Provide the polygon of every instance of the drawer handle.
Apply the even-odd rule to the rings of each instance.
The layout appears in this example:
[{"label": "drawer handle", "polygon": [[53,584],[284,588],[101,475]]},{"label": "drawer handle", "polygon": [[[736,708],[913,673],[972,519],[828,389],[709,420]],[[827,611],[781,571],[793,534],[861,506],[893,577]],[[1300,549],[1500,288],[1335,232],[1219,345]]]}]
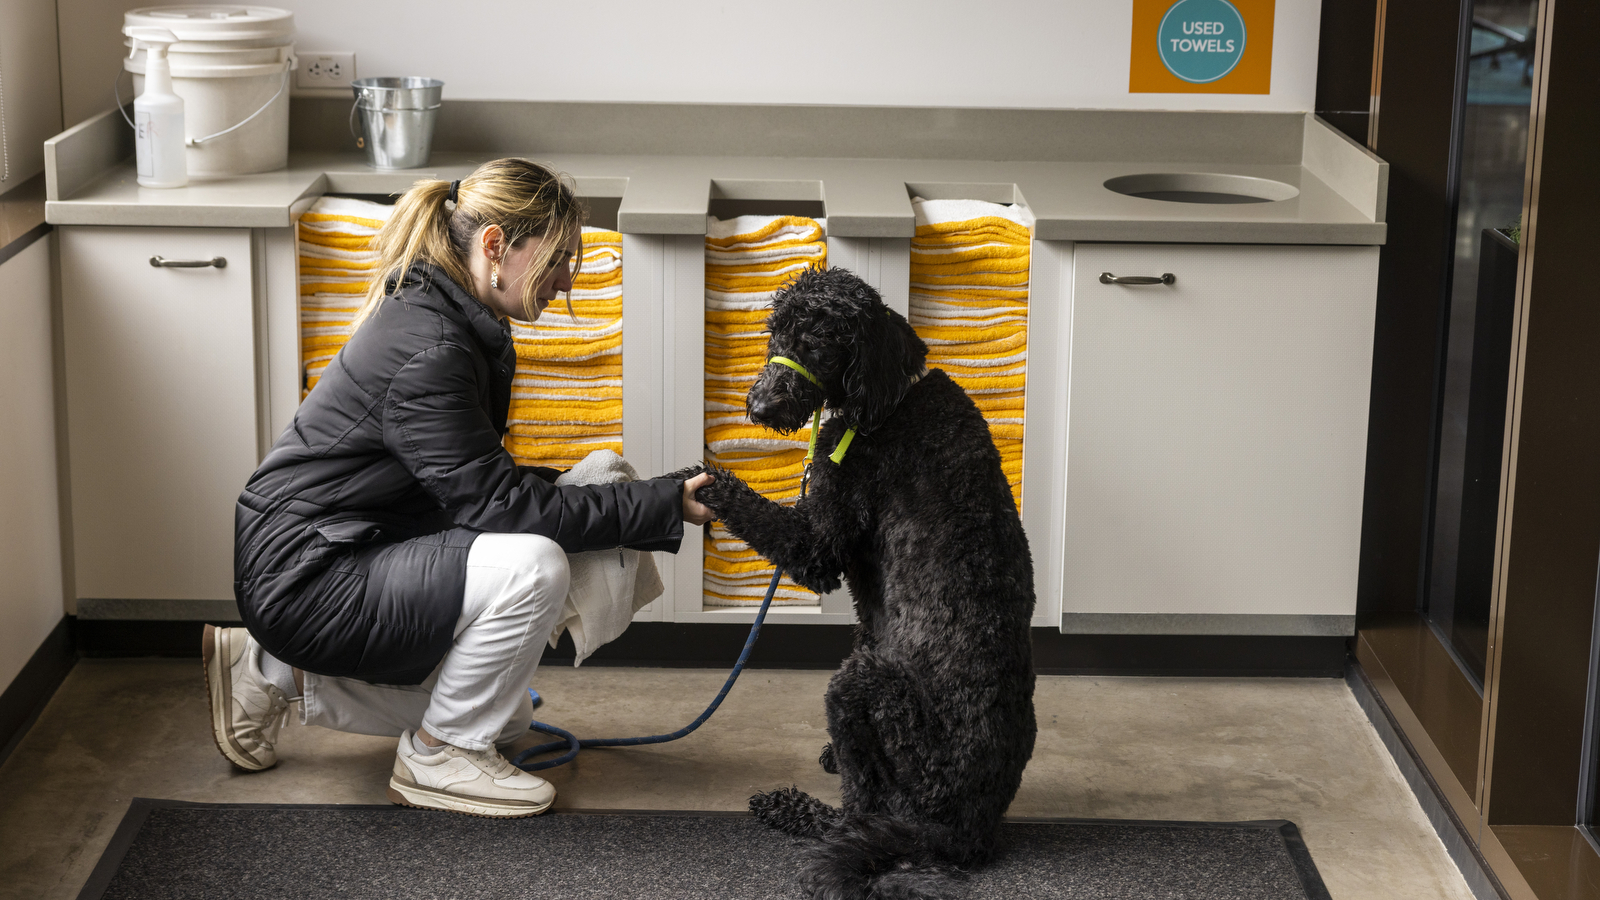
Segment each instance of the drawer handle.
[{"label": "drawer handle", "polygon": [[1109,272],[1102,272],[1099,277],[1099,282],[1103,284],[1130,285],[1153,285],[1157,284],[1170,285],[1174,284],[1176,280],[1172,273],[1165,273],[1160,276],[1117,276]]},{"label": "drawer handle", "polygon": [[224,257],[218,256],[210,259],[188,260],[167,259],[158,255],[150,257],[150,266],[161,268],[199,268],[214,267],[220,269],[226,267],[227,262]]}]

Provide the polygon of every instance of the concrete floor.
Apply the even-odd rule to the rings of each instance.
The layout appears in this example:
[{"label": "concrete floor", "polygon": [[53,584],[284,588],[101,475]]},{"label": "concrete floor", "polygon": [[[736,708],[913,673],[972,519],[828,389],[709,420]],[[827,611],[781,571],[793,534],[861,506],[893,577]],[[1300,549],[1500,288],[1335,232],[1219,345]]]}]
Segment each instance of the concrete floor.
[{"label": "concrete floor", "polygon": [[[1334,900],[1470,900],[1471,894],[1346,686],[1340,680],[1040,677],[1035,701],[1040,728],[1035,754],[1011,810],[1012,815],[1188,820],[1288,819],[1298,824]],[[211,743],[199,661],[88,660],[80,662],[15,753],[0,768],[0,896],[46,900],[75,898],[134,796],[213,802],[386,803],[384,790],[394,753],[394,739],[347,735],[292,724],[282,735],[278,768],[249,775],[232,769]],[[814,762],[826,737],[821,699],[828,672],[755,670],[746,673],[715,717],[691,738],[661,747],[589,752],[572,765],[547,774],[560,791],[557,808],[737,810],[754,791],[792,784],[837,802],[837,781]],[[546,699],[540,716],[587,737],[669,731],[692,719],[717,692],[724,671],[549,667],[541,669],[536,685]]]}]

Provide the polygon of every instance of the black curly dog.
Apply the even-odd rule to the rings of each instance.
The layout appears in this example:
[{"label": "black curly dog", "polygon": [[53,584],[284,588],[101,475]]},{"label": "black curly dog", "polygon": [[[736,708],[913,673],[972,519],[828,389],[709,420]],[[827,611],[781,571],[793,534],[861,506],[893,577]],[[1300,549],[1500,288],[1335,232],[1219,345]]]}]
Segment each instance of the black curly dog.
[{"label": "black curly dog", "polygon": [[[787,366],[768,365],[747,395],[751,420],[785,433],[801,428],[824,401],[833,414],[819,434],[808,496],[792,508],[766,500],[726,470],[697,494],[735,534],[807,588],[828,593],[848,579],[858,618],[853,651],[830,681],[825,700],[831,741],[820,757],[823,768],[842,777],[841,810],[792,788],[754,795],[749,806],[763,822],[793,835],[821,839],[799,876],[807,895],[824,899],[946,897],[959,873],[986,862],[994,852],[999,823],[1018,787],[1036,736],[1029,627],[1034,603],[1032,562],[1023,529],[986,422],[965,392],[940,369],[923,373],[926,347],[903,316],[890,312],[874,289],[844,269],[812,269],[777,294],[769,320],[770,354],[796,360],[821,382],[820,388]],[[839,465],[826,458],[851,426],[859,432]]]}]

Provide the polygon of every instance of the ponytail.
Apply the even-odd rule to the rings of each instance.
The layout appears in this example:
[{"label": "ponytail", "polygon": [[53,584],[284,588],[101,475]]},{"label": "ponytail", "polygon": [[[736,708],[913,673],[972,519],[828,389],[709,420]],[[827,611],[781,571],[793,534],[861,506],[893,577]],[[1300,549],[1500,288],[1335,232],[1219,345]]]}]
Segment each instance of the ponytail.
[{"label": "ponytail", "polygon": [[473,240],[485,225],[500,226],[508,246],[514,246],[531,237],[546,239],[541,253],[531,262],[522,286],[522,304],[528,322],[537,317],[536,291],[539,280],[556,263],[580,231],[586,213],[568,180],[551,170],[528,160],[509,158],[484,163],[462,181],[420,180],[404,193],[374,241],[380,259],[363,304],[353,321],[353,330],[375,314],[384,297],[398,290],[408,270],[418,262],[433,264],[470,295],[477,297],[468,262]]}]

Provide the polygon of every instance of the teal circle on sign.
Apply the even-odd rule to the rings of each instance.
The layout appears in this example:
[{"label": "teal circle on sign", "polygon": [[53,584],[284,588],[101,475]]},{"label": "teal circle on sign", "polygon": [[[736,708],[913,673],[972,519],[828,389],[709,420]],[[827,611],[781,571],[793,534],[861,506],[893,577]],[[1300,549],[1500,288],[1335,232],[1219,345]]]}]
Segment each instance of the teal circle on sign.
[{"label": "teal circle on sign", "polygon": [[1228,0],[1180,0],[1170,7],[1160,23],[1157,36],[1160,59],[1174,76],[1191,83],[1206,83],[1218,80],[1233,70],[1242,57],[1246,40],[1246,30],[1242,15]]}]

